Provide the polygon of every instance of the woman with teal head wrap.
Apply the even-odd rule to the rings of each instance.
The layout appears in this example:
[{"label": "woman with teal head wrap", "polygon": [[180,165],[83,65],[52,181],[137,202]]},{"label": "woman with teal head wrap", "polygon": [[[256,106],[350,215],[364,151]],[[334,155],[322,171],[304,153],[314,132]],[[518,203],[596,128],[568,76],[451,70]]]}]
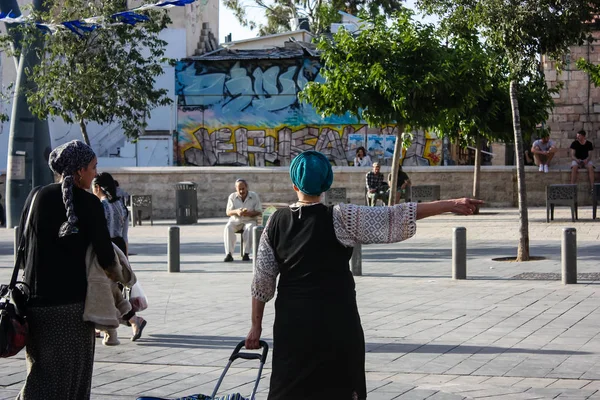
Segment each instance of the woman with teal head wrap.
[{"label": "woman with teal head wrap", "polygon": [[407,239],[416,232],[416,219],[449,211],[470,215],[478,201],[469,199],[450,200],[430,203],[405,203],[390,207],[371,207],[343,204],[328,206],[321,203],[321,194],[329,189],[333,181],[333,171],[326,156],[316,151],[307,151],[295,156],[290,165],[290,177],[299,200],[291,206],[277,210],[268,221],[259,242],[252,285],[252,326],[246,338],[246,348],[255,349],[259,347],[265,303],[275,297],[277,277],[279,276],[273,333],[273,355],[271,379],[268,400],[366,399],[365,360],[365,341],[357,306],[354,280],[349,268],[349,262],[355,245],[366,243],[391,243]]},{"label": "woman with teal head wrap", "polygon": [[292,183],[297,187],[299,191],[307,195],[313,196],[317,196],[326,191],[330,188],[333,181],[333,173],[331,165],[326,156],[319,152],[310,150],[301,153],[292,160],[289,172]]}]

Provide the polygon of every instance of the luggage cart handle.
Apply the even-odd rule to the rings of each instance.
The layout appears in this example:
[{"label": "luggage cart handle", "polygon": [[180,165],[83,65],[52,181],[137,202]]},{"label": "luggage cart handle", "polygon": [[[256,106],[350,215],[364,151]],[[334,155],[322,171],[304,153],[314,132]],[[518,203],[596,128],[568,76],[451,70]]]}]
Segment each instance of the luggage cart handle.
[{"label": "luggage cart handle", "polygon": [[233,361],[240,358],[249,360],[254,359],[260,359],[260,364],[257,376],[250,399],[250,400],[254,400],[258,387],[268,352],[268,344],[260,339],[259,344],[262,348],[262,354],[258,353],[240,353],[241,348],[245,346],[245,340],[242,340],[236,347],[233,352],[213,391],[211,398],[215,398],[219,388]]},{"label": "luggage cart handle", "polygon": [[264,364],[267,358],[269,346],[265,341],[261,340],[260,339],[259,344],[262,349],[262,354],[258,353],[253,353],[239,352],[245,346],[245,341],[243,340],[237,345],[229,359],[229,361],[233,361],[240,358],[247,360],[260,360],[260,362]]}]

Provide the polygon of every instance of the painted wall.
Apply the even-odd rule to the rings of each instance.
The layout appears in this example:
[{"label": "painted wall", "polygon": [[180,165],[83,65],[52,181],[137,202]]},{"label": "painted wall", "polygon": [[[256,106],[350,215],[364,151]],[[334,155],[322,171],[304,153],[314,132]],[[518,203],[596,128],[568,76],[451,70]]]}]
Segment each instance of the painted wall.
[{"label": "painted wall", "polygon": [[[209,166],[220,165],[253,166],[287,165],[295,155],[311,148],[327,154],[336,166],[351,165],[357,147],[364,146],[372,157],[390,164],[396,136],[394,127],[370,128],[365,123],[347,114],[343,116],[321,117],[311,105],[299,101],[297,95],[309,81],[322,82],[319,60],[311,58],[251,60],[184,60],[177,63],[175,88],[178,98],[177,121],[177,153],[179,165]],[[442,160],[442,141],[432,133],[416,132],[412,147],[405,152],[403,164],[419,166],[440,165]]]}]

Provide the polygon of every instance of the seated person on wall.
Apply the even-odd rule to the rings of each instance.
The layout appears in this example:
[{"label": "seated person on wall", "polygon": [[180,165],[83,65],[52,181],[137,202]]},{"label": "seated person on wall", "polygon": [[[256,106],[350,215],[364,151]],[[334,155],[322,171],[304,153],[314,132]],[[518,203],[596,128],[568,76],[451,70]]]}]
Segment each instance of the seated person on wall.
[{"label": "seated person on wall", "polygon": [[591,160],[593,147],[592,143],[586,139],[586,130],[582,130],[577,133],[575,142],[574,140],[570,147],[570,152],[572,161],[571,166],[571,184],[577,183],[578,169],[587,169],[590,185],[590,191],[593,192],[594,182],[594,167]]},{"label": "seated person on wall", "polygon": [[540,139],[533,142],[531,150],[535,161],[535,164],[539,166],[539,171],[541,172],[548,173],[549,165],[557,150],[557,149],[553,140],[550,140],[548,131],[543,131],[541,135]]},{"label": "seated person on wall", "polygon": [[366,152],[365,148],[361,146],[356,149],[356,156],[354,159],[354,166],[361,167],[368,166],[372,166],[372,162],[370,156],[366,154]]},{"label": "seated person on wall", "polygon": [[[399,165],[398,175],[397,182],[397,188],[396,193],[395,204],[399,203],[400,198],[406,199],[406,189],[412,184],[408,176],[402,169],[402,165]],[[388,181],[390,188],[392,185],[391,183],[392,175],[391,172],[388,176]]]},{"label": "seated person on wall", "polygon": [[367,196],[369,201],[369,205],[373,207],[376,203],[376,200],[380,199],[387,203],[389,196],[389,186],[384,181],[383,175],[380,171],[380,166],[378,162],[374,162],[372,166],[372,171],[366,174],[366,178]]},{"label": "seated person on wall", "polygon": [[262,212],[262,205],[259,196],[254,192],[248,190],[248,185],[246,181],[242,179],[238,179],[235,183],[236,191],[229,196],[227,204],[226,213],[230,218],[224,230],[224,243],[226,256],[224,261],[229,262],[233,261],[232,254],[234,250],[236,241],[236,232],[243,228],[243,261],[250,261],[249,253],[252,249],[252,230],[256,223],[257,218]]}]

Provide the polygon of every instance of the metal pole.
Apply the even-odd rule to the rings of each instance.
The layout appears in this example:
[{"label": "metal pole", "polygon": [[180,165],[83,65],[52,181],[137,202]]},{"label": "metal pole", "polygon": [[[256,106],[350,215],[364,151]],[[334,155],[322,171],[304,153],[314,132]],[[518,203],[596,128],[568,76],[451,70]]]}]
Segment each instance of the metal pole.
[{"label": "metal pole", "polygon": [[180,227],[174,226],[169,228],[168,247],[168,272],[172,273],[176,272],[180,272]]},{"label": "metal pole", "polygon": [[[45,156],[51,150],[48,124],[47,120],[41,121],[32,114],[27,103],[26,93],[35,89],[35,84],[26,74],[26,69],[31,69],[40,62],[38,50],[43,47],[44,37],[43,32],[37,32],[35,40],[28,46],[23,48],[20,38],[16,38],[13,47],[21,51],[21,56],[17,66],[17,71],[12,108],[9,137],[7,160],[6,193],[6,211],[7,227],[16,225],[19,221],[23,207],[29,193],[34,186],[46,185],[53,181]],[[15,16],[22,15],[16,0],[0,0],[0,10],[5,13],[12,12]],[[46,10],[42,0],[33,0],[32,5],[34,10]],[[6,24],[8,29],[11,29],[11,24]]]},{"label": "metal pole", "polygon": [[19,245],[20,239],[20,230],[19,226],[15,226],[14,229],[14,263],[16,263],[17,259]]},{"label": "metal pole", "polygon": [[362,276],[362,244],[358,244],[354,246],[352,255],[350,260],[351,270],[353,276]]},{"label": "metal pole", "polygon": [[577,284],[577,253],[576,232],[576,228],[563,228],[562,244],[561,249],[561,259],[562,281],[563,284]]},{"label": "metal pole", "polygon": [[466,279],[467,264],[466,259],[466,250],[467,246],[466,233],[466,228],[462,227],[457,227],[453,229],[452,259],[452,278],[456,280],[461,279]]},{"label": "metal pole", "polygon": [[253,272],[255,268],[260,238],[264,229],[265,228],[261,225],[257,225],[259,226],[254,226],[252,230],[252,252]]}]

